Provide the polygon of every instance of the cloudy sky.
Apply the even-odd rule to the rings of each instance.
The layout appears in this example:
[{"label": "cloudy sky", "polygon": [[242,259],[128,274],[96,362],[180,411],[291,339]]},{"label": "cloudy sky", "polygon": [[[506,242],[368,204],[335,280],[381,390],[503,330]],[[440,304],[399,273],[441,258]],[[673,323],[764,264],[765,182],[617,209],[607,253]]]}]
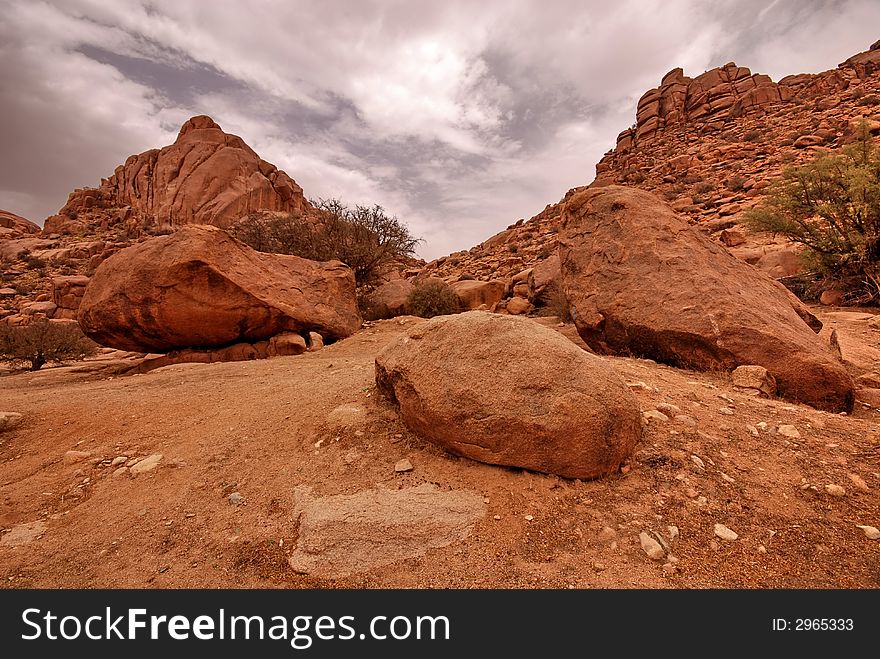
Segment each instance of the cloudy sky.
[{"label": "cloudy sky", "polygon": [[730,60],[772,76],[827,70],[880,38],[879,0],[700,1],[696,0],[513,0],[492,2],[469,0],[253,0],[246,2],[194,0],[0,0],[0,207],[39,222],[59,209],[74,187],[95,186],[129,155],[173,142],[182,121],[195,114],[210,114],[225,130],[242,136],[261,156],[287,171],[311,198],[337,196],[351,202],[378,202],[426,240],[419,253],[427,259],[472,246],[520,218],[533,216],[571,187],[592,181],[595,163],[614,143],[616,134],[633,123],[637,98],[676,65],[692,76]]}]

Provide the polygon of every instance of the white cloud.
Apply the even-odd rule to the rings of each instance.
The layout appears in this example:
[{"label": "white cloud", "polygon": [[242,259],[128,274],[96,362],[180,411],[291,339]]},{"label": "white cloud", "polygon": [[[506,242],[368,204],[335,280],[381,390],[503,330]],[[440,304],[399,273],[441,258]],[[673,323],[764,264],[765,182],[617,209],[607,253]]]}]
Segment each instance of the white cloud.
[{"label": "white cloud", "polygon": [[[0,68],[2,72],[0,142],[2,149],[0,205],[38,221],[61,206],[72,187],[95,184],[130,154],[171,142],[188,115],[205,112],[294,177],[311,197],[338,196],[354,202],[379,202],[428,240],[421,251],[427,258],[474,245],[521,217],[529,217],[572,187],[592,180],[595,163],[634,118],[635,100],[670,69],[681,65],[689,76],[730,60],[776,76],[828,68],[871,43],[880,20],[880,4],[867,0],[831,1],[791,0],[704,3],[697,0],[622,0],[616,3],[576,0],[502,2],[369,0],[345,2],[299,2],[209,3],[196,0],[144,0],[140,2],[0,0]],[[154,77],[137,76],[133,62],[155,62]],[[83,45],[114,54],[122,59],[95,61]],[[175,85],[161,77],[174,71]]]}]

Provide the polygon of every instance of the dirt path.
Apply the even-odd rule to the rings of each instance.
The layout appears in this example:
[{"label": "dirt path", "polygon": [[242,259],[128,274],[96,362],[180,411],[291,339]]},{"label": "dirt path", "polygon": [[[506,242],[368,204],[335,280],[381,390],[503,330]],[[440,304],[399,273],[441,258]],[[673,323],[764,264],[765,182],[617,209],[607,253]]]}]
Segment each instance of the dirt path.
[{"label": "dirt path", "polygon": [[[644,410],[672,403],[687,420],[651,421],[632,461],[618,477],[587,483],[481,464],[451,456],[411,435],[376,394],[372,361],[381,347],[418,319],[379,322],[344,341],[313,354],[249,362],[174,366],[137,376],[89,381],[62,368],[0,378],[0,409],[25,413],[23,425],[0,436],[0,569],[0,583],[7,587],[710,587],[880,588],[880,542],[869,540],[857,525],[880,526],[880,413],[860,406],[852,416],[828,414],[783,401],[759,399],[734,391],[725,375],[686,372],[635,359],[613,358],[609,362],[630,383]],[[332,580],[296,573],[286,562],[300,535],[294,489],[310,486],[312,498],[357,493],[372,488],[403,489],[433,483],[440,492],[479,493],[486,509],[465,538],[415,556]],[[844,349],[871,356],[880,334],[847,319],[835,320]],[[651,561],[638,543],[640,531],[660,533],[677,562]],[[133,458],[162,454],[154,470],[112,475]],[[722,540],[713,533],[718,522],[737,532],[737,541]],[[775,431],[781,425],[795,426],[800,437],[786,437]],[[406,457],[413,470],[397,474],[395,464]],[[827,493],[828,484],[843,486],[844,497]]]}]

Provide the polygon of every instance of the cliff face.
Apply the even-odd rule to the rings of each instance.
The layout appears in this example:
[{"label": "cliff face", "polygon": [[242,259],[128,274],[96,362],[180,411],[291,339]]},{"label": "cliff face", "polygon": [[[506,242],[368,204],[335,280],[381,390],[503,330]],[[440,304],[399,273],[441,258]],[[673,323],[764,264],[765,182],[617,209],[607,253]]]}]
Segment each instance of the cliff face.
[{"label": "cliff face", "polygon": [[[853,138],[860,119],[866,118],[874,135],[880,135],[880,40],[867,51],[852,56],[835,69],[821,73],[789,76],[777,82],[731,62],[690,79],[678,68],[663,76],[660,86],[645,93],[638,102],[635,125],[619,134],[616,146],[597,163],[595,185],[622,184],[656,192],[693,223],[725,244],[734,254],[777,278],[795,273],[800,266],[797,247],[773,238],[750,236],[738,224],[742,212],[759,202],[766,188],[786,167],[813,159],[820,152],[838,149]],[[529,221],[522,220],[477,246],[434,261],[424,268],[425,274],[453,280],[465,274],[480,279],[510,278],[546,259],[556,251],[556,239],[562,202],[550,205]]]},{"label": "cliff face", "polygon": [[227,134],[208,116],[196,116],[184,123],[174,144],[131,156],[97,187],[75,190],[59,213],[47,219],[44,233],[75,233],[106,230],[116,225],[131,229],[192,224],[205,224],[227,227],[249,212],[259,210],[289,212],[303,211],[310,207],[299,185],[285,173],[262,159],[238,136]]}]

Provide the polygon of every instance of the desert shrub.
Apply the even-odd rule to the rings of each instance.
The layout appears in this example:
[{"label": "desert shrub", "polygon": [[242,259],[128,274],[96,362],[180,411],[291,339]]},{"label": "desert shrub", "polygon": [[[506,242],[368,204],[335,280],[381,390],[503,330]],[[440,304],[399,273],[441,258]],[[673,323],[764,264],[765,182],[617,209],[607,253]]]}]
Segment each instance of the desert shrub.
[{"label": "desert shrub", "polygon": [[714,190],[713,184],[706,182],[701,182],[694,186],[694,192],[697,194],[705,194],[710,192]]},{"label": "desert shrub", "polygon": [[666,201],[669,202],[675,201],[679,195],[673,190],[669,189],[663,192],[663,196]]},{"label": "desert shrub", "polygon": [[251,214],[240,221],[230,230],[233,235],[258,251],[290,254],[318,261],[340,260],[353,269],[358,287],[370,287],[374,285],[383,268],[396,260],[413,256],[419,240],[410,234],[408,228],[395,217],[388,215],[381,206],[348,206],[336,199],[312,201],[320,212],[315,216],[304,216],[300,214]]},{"label": "desert shrub", "polygon": [[733,192],[737,192],[743,190],[744,184],[746,183],[746,179],[742,175],[735,174],[727,179],[725,185],[729,190]]},{"label": "desert shrub", "polygon": [[806,164],[784,170],[782,177],[768,189],[764,202],[746,215],[746,221],[753,230],[780,234],[808,248],[807,256],[811,266],[850,289],[860,289],[859,302],[880,300],[880,156],[863,121],[856,142],[845,148],[841,154],[824,156]]},{"label": "desert shrub", "polygon": [[435,281],[431,281],[417,284],[407,298],[407,306],[411,314],[425,318],[430,318],[435,316],[459,313],[461,309],[459,298],[451,288],[443,282]]},{"label": "desert shrub", "polygon": [[761,140],[761,132],[757,130],[750,130],[745,132],[742,139],[745,142],[757,142]]},{"label": "desert shrub", "polygon": [[689,174],[682,179],[682,183],[689,185],[700,184],[704,179],[702,175],[696,174]]},{"label": "desert shrub", "polygon": [[880,97],[873,95],[869,95],[862,98],[858,101],[858,105],[863,106],[872,106],[880,104]]},{"label": "desert shrub", "polygon": [[24,260],[25,265],[28,269],[33,270],[40,270],[44,269],[47,265],[46,260],[40,258],[32,255],[28,255]]},{"label": "desert shrub", "polygon": [[11,326],[5,323],[0,323],[0,360],[11,362],[15,365],[27,364],[32,371],[38,370],[47,363],[59,363],[71,360],[80,360],[95,353],[98,347],[85,336],[75,323],[54,323],[43,319],[34,321],[27,326]]},{"label": "desert shrub", "polygon": [[519,249],[518,245],[512,243],[507,246],[508,251],[513,254],[517,253]]}]

